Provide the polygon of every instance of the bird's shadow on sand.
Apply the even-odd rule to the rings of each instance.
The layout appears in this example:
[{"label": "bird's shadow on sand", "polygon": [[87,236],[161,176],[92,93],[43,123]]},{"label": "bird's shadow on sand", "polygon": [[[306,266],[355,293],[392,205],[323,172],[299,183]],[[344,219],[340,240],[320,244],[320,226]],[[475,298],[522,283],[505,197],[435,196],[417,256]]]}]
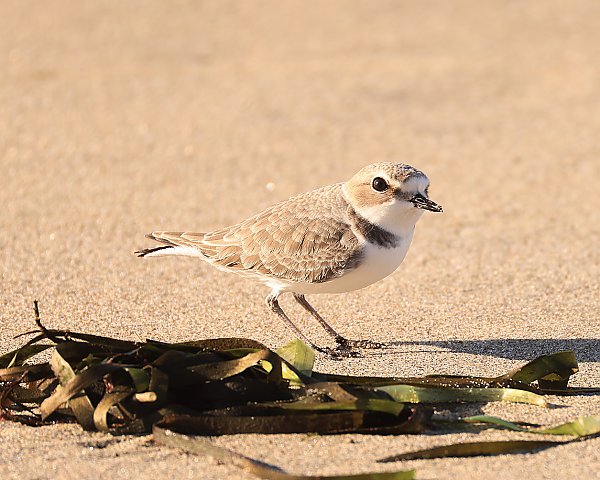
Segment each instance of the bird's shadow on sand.
[{"label": "bird's shadow on sand", "polygon": [[395,349],[409,346],[432,347],[437,348],[431,353],[442,350],[454,352],[488,356],[518,360],[530,360],[538,356],[557,352],[563,350],[573,350],[576,354],[578,360],[582,362],[600,362],[600,338],[549,339],[534,339],[520,338],[518,339],[495,339],[435,341],[431,340],[419,341],[405,341],[389,342],[385,346]]}]

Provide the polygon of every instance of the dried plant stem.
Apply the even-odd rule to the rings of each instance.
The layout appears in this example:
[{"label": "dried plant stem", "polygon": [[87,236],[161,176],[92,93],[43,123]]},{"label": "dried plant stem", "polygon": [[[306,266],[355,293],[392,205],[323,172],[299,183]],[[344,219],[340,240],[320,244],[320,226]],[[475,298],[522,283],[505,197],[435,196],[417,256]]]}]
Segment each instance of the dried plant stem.
[{"label": "dried plant stem", "polygon": [[34,304],[35,322],[42,334],[55,343],[61,343],[62,341],[50,331],[41,323],[38,302],[38,300],[34,300]]}]

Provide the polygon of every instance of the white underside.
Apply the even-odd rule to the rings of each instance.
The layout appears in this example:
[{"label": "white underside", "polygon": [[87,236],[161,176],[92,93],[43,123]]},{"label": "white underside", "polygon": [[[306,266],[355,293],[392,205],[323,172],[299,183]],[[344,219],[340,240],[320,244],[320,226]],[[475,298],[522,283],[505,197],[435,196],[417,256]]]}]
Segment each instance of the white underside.
[{"label": "white underside", "polygon": [[414,230],[404,233],[398,246],[394,248],[384,248],[369,243],[365,245],[363,255],[357,268],[346,273],[342,276],[323,283],[315,283],[293,282],[283,279],[268,277],[248,271],[232,270],[213,264],[196,249],[192,247],[179,246],[172,248],[160,250],[146,255],[147,257],[156,256],[190,256],[199,257],[221,270],[242,275],[265,284],[274,291],[279,293],[292,292],[304,294],[332,293],[342,293],[361,289],[374,283],[388,276],[395,271],[404,259],[412,240]]},{"label": "white underside", "polygon": [[413,231],[406,233],[397,248],[385,248],[367,243],[364,250],[363,256],[357,268],[348,272],[342,276],[323,283],[296,283],[283,281],[276,279],[264,279],[263,282],[277,292],[292,292],[304,294],[331,294],[348,292],[364,288],[388,276],[396,270],[405,258],[413,236]]}]

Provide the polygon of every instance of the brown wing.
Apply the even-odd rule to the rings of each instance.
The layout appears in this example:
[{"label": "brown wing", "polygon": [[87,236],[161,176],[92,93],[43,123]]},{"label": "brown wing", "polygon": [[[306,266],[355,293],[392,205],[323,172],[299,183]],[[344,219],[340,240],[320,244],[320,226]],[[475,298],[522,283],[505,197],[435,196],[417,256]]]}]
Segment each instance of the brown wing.
[{"label": "brown wing", "polygon": [[155,239],[167,244],[193,247],[199,250],[211,263],[224,268],[241,271],[249,271],[297,282],[322,282],[338,277],[357,263],[360,253],[358,242],[347,220],[347,205],[341,191],[341,185],[334,185],[303,194],[276,205],[241,223],[211,233],[163,232],[151,235]]}]

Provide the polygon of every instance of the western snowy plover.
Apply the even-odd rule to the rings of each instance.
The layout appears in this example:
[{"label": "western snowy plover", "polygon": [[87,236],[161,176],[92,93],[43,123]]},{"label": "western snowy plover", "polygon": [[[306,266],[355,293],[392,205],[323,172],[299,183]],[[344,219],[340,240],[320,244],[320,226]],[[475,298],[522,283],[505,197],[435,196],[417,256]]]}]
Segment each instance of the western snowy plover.
[{"label": "western snowy plover", "polygon": [[[334,184],[293,197],[235,225],[207,233],[172,232],[156,231],[146,236],[165,245],[135,252],[141,257],[179,255],[199,257],[222,270],[233,272],[262,282],[272,289],[266,298],[267,305],[304,341],[316,350],[334,356],[353,356],[355,347],[374,348],[382,345],[368,340],[348,340],[334,330],[305,299],[305,294],[348,292],[365,287],[391,274],[403,261],[412,239],[415,225],[424,211],[441,212],[443,208],[428,198],[429,179],[424,173],[408,165],[397,163],[377,163],[366,166],[345,183]],[[279,295],[290,291],[296,301],[315,318],[339,346],[335,349],[319,347],[309,340],[287,316],[278,303]]]}]

